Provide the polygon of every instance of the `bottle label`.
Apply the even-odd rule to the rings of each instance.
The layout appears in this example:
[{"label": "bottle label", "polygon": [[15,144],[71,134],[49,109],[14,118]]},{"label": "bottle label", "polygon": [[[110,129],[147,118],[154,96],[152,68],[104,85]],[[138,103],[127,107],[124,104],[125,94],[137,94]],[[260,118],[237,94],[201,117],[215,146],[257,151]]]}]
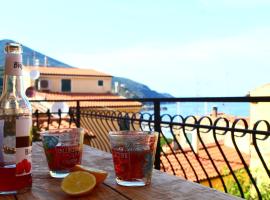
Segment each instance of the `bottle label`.
[{"label": "bottle label", "polygon": [[26,116],[16,116],[16,137],[19,137],[30,136],[31,128],[32,130],[32,117],[28,115],[24,115]]},{"label": "bottle label", "polygon": [[22,56],[21,54],[8,54],[6,55],[5,68],[5,74],[8,75],[17,76],[21,76],[22,74],[23,69]]},{"label": "bottle label", "polygon": [[20,116],[16,118],[16,176],[21,176],[26,175],[31,173],[32,169],[32,162],[31,158],[32,152],[31,137],[30,137],[32,125],[32,120],[31,116]]},{"label": "bottle label", "polygon": [[32,159],[31,161],[32,148],[30,147],[25,147],[23,148],[16,148],[16,176],[21,176],[26,175],[31,173],[32,169]]}]

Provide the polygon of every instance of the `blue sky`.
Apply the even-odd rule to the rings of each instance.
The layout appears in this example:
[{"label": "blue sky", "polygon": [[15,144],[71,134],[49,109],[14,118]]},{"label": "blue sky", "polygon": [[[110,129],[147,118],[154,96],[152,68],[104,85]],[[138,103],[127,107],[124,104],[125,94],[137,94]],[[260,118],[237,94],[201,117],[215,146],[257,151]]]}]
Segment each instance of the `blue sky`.
[{"label": "blue sky", "polygon": [[264,0],[191,0],[186,1],[176,0],[139,0],[133,1],[129,0],[101,0],[97,1],[85,0],[51,0],[41,1],[31,0],[19,1],[1,1],[1,18],[0,39],[13,39],[50,56],[77,67],[86,68],[91,68],[117,76],[126,77],[145,84],[151,88],[160,92],[168,92],[177,97],[190,96],[242,96],[247,94],[250,90],[270,82],[270,1]]}]

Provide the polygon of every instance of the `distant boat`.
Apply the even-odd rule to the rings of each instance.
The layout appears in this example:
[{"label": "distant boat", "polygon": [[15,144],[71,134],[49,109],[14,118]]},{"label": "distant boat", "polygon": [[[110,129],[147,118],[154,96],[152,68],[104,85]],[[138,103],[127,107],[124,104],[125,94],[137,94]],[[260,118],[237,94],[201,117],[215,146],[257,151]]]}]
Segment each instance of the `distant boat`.
[{"label": "distant boat", "polygon": [[147,111],[155,109],[154,108],[154,106],[152,105],[144,105],[141,109],[143,111]]},{"label": "distant boat", "polygon": [[163,111],[167,111],[169,109],[165,106],[163,107],[161,107],[162,112]]}]

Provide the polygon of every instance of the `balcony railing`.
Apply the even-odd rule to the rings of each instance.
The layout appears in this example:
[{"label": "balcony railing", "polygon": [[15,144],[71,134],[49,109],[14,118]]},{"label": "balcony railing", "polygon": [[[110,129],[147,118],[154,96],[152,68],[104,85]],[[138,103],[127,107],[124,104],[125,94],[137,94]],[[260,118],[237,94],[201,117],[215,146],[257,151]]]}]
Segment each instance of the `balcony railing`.
[{"label": "balcony railing", "polygon": [[[183,116],[179,114],[175,115],[161,114],[162,103],[191,102],[209,102],[268,103],[270,108],[270,97],[222,97],[218,98],[210,97],[206,98],[177,98],[155,99],[125,99],[97,100],[100,101],[137,101],[153,105],[153,112],[148,112],[128,113],[106,108],[84,108],[80,106],[82,101],[91,101],[89,100],[76,100],[76,106],[70,108],[67,116],[63,119],[61,109],[56,113],[51,113],[49,109],[46,113],[41,113],[36,110],[33,114],[34,126],[38,129],[48,129],[53,122],[57,124],[56,128],[59,128],[64,121],[70,126],[83,127],[89,132],[84,141],[89,145],[105,151],[110,151],[108,135],[108,131],[127,130],[153,130],[159,133],[158,146],[156,153],[155,164],[155,168],[184,178],[199,183],[248,199],[257,198],[259,199],[270,198],[270,172],[269,168],[270,158],[270,124],[268,119],[261,119],[253,122],[251,119],[226,115],[213,115],[197,116],[194,114]],[[44,101],[31,101],[34,103],[41,103]],[[60,101],[71,102],[66,100],[57,100]]]}]

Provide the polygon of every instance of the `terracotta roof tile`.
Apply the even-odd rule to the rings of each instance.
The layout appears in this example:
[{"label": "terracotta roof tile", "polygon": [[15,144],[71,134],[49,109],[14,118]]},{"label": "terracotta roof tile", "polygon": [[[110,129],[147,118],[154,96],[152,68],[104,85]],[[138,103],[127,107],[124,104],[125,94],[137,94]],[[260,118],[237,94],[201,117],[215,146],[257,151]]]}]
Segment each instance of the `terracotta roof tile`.
[{"label": "terracotta roof tile", "polygon": [[[177,176],[185,177],[184,173],[178,162],[179,161],[183,168],[186,174],[188,180],[197,181],[197,179],[194,172],[195,171],[198,177],[198,180],[201,181],[207,179],[207,178],[199,162],[199,160],[206,171],[210,179],[211,178],[218,177],[218,174],[215,169],[211,161],[207,155],[205,150],[201,148],[198,153],[198,157],[196,158],[192,151],[185,151],[185,155],[179,151],[174,154],[176,155],[166,153],[166,157],[164,154],[161,157],[162,164],[160,168],[173,175],[173,169]],[[221,175],[227,175],[229,171],[225,161],[224,160],[216,144],[215,146],[212,144],[207,146],[207,149],[218,170]],[[244,167],[235,149],[227,147],[223,144],[221,144],[221,148],[225,155],[233,171],[238,170]],[[250,160],[248,154],[242,153],[243,156],[246,163],[249,165]],[[192,168],[188,162],[187,159],[189,160],[194,169],[194,170]],[[170,162],[173,167],[172,169],[167,159],[168,158]]]},{"label": "terracotta roof tile", "polygon": [[[48,119],[44,120],[39,119],[39,127],[38,127],[40,131],[44,131],[48,129],[56,129],[61,128],[59,129],[68,128],[76,128],[76,127],[75,123],[73,123],[69,124],[69,122],[65,120],[61,120],[60,127],[59,124],[57,121],[53,121],[55,120],[59,120],[57,119],[55,119],[51,121],[48,128],[48,124],[47,120]],[[33,120],[34,122],[34,126],[36,126],[37,125],[35,121],[35,117]]]},{"label": "terracotta roof tile", "polygon": [[44,67],[38,66],[40,67],[31,66],[27,66],[24,68],[26,71],[30,71],[33,69],[37,69],[40,73],[42,75],[57,75],[76,76],[91,76],[108,77],[112,77],[111,75],[104,73],[91,69],[70,68],[56,67]]},{"label": "terracotta roof tile", "polygon": [[37,92],[35,98],[33,99],[40,100],[74,100],[74,102],[67,102],[67,104],[71,107],[75,107],[76,105],[76,100],[97,100],[95,101],[84,101],[80,102],[80,106],[82,107],[101,108],[107,107],[111,108],[116,107],[140,107],[143,105],[139,102],[133,101],[128,102],[122,101],[100,101],[98,100],[115,99],[126,99],[123,97],[111,94],[103,94],[83,93],[68,93],[64,94],[64,93],[43,92]]}]

